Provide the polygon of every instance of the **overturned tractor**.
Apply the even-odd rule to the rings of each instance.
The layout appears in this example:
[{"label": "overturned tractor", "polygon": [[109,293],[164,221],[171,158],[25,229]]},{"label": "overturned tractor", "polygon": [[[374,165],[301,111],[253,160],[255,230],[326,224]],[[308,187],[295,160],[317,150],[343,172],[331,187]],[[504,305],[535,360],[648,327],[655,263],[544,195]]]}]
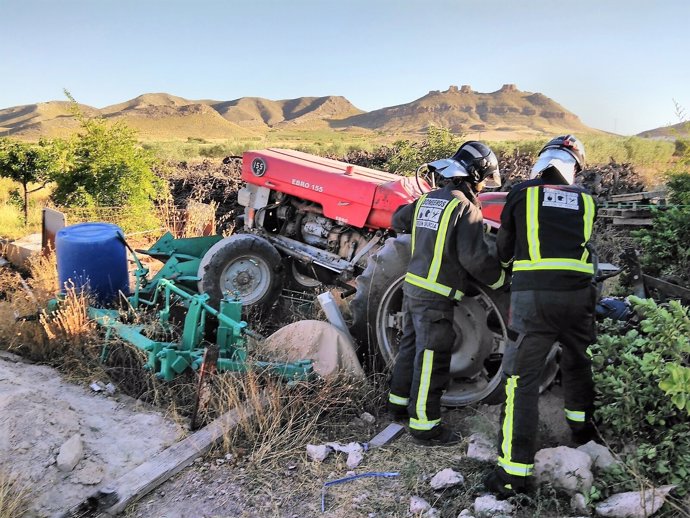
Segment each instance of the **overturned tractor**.
[{"label": "overturned tractor", "polygon": [[[398,207],[413,201],[432,188],[423,178],[405,177],[290,150],[269,149],[244,153],[242,161],[242,178],[245,184],[237,196],[245,212],[240,218],[241,231],[217,242],[202,256],[198,268],[198,290],[209,295],[210,304],[218,304],[225,293],[238,293],[245,306],[269,307],[277,298],[285,282],[302,289],[317,289],[323,286],[338,286],[349,301],[352,315],[351,332],[363,348],[390,364],[395,356],[402,327],[402,284],[410,254],[410,236],[397,236],[391,227],[392,215]],[[507,320],[508,294],[474,283],[454,310],[456,336],[451,363],[451,383],[442,401],[446,406],[462,406],[480,401],[497,402],[501,396],[501,361],[507,338]],[[499,227],[505,193],[488,193],[480,196],[486,225],[493,232]],[[555,367],[549,367],[548,382],[555,376]]]}]

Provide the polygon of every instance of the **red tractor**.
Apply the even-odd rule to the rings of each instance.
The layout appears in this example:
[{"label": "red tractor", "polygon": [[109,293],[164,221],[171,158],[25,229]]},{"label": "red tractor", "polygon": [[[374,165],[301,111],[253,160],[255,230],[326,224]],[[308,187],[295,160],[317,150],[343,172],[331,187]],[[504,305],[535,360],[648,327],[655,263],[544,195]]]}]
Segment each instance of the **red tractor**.
[{"label": "red tractor", "polygon": [[[246,184],[238,194],[238,201],[244,208],[243,231],[217,242],[202,258],[199,268],[199,291],[207,293],[216,305],[224,292],[239,292],[245,306],[270,306],[277,299],[286,278],[294,286],[313,289],[325,285],[340,286],[345,297],[351,296],[352,333],[362,347],[367,346],[388,364],[394,360],[401,327],[402,284],[410,254],[410,241],[407,235],[396,236],[391,227],[392,215],[399,206],[410,203],[432,187],[421,177],[405,177],[295,151],[279,149],[244,152],[241,175]],[[474,283],[455,309],[456,340],[451,363],[452,381],[443,399],[446,406],[460,406],[480,401],[495,402],[501,397],[501,360],[507,337],[506,324],[508,295]],[[495,231],[499,226],[505,193],[480,194],[486,225]]]}]

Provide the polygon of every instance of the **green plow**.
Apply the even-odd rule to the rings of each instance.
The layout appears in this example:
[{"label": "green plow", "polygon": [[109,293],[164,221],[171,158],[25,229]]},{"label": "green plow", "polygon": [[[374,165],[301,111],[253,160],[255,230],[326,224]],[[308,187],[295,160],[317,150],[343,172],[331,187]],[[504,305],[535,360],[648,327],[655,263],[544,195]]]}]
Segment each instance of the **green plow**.
[{"label": "green plow", "polygon": [[[148,250],[140,252],[166,262],[153,278],[148,278],[149,270],[142,265],[134,251],[126,244],[133,256],[137,267],[134,274],[136,279],[134,294],[128,298],[129,311],[91,307],[87,310],[89,317],[105,330],[105,341],[100,358],[104,363],[109,357],[111,339],[114,334],[146,353],[147,357],[145,368],[154,372],[158,378],[169,381],[188,369],[197,371],[201,368],[207,347],[205,339],[207,319],[212,318],[217,321],[214,346],[218,352],[216,368],[218,372],[245,372],[250,369],[269,371],[289,381],[307,380],[314,376],[311,359],[292,362],[261,362],[248,360],[247,336],[259,337],[247,328],[247,323],[241,320],[242,304],[237,294],[228,293],[221,301],[218,309],[208,305],[208,295],[197,293],[198,269],[201,258],[222,236],[175,239],[170,233],[166,233]],[[122,320],[132,321],[137,312],[148,307],[156,311],[162,329],[168,337],[177,326],[171,321],[172,308],[182,306],[186,311],[179,340],[172,342],[158,341],[146,336],[144,325],[126,323]]]}]

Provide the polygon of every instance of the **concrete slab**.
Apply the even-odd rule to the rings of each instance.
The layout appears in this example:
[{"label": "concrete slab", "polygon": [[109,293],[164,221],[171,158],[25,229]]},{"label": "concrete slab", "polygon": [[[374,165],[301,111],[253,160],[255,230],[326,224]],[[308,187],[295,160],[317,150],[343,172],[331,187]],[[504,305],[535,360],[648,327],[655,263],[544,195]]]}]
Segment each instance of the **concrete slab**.
[{"label": "concrete slab", "polygon": [[5,253],[8,260],[14,265],[21,268],[27,267],[29,258],[36,254],[42,253],[42,234],[37,233],[25,236],[17,240],[7,243]]}]

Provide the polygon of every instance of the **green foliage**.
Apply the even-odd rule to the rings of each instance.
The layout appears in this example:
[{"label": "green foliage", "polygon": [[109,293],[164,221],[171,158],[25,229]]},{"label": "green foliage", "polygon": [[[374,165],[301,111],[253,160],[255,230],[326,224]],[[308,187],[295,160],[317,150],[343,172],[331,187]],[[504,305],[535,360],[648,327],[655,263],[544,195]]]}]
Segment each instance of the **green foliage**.
[{"label": "green foliage", "polygon": [[669,204],[678,205],[690,206],[690,173],[689,171],[670,172],[667,177],[668,199]]},{"label": "green foliage", "polygon": [[641,258],[641,265],[646,273],[651,275],[665,277],[682,284],[690,284],[690,217],[690,173],[684,172],[677,172],[668,174],[668,199],[670,203],[678,206],[663,210],[655,211],[652,227],[637,230],[632,233],[634,238],[643,251]]},{"label": "green foliage", "polygon": [[690,490],[690,430],[687,424],[690,413],[690,374],[687,369],[690,358],[690,317],[688,308],[673,300],[667,307],[658,306],[654,301],[630,297],[631,302],[642,319],[638,330],[634,329],[623,334],[617,325],[610,324],[591,348],[595,384],[598,395],[596,417],[602,424],[605,436],[615,451],[620,451],[628,468],[658,484],[679,484],[684,492]]},{"label": "green foliage", "polygon": [[81,124],[81,131],[72,141],[60,148],[64,153],[63,170],[55,176],[56,187],[53,193],[53,199],[57,204],[69,207],[107,206],[130,207],[146,211],[152,208],[152,203],[164,193],[163,183],[154,173],[152,168],[156,161],[153,155],[138,145],[135,131],[120,122],[109,124],[103,119],[89,119],[83,116],[73,98],[66,92],[73,104],[73,112]]},{"label": "green foliage", "polygon": [[505,141],[489,142],[488,144],[497,155],[528,154],[536,158],[538,153],[549,139],[544,139],[542,140]]},{"label": "green foliage", "polygon": [[462,143],[462,136],[455,135],[447,129],[443,128],[429,127],[426,138],[421,142],[415,142],[407,140],[403,141],[398,141],[393,145],[396,151],[388,162],[388,169],[392,172],[407,175],[413,175],[418,167],[423,164],[435,160],[452,156],[457,150]]},{"label": "green foliage", "polygon": [[[21,200],[24,216],[24,223],[26,226],[28,219],[29,195],[45,187],[55,169],[55,161],[49,147],[43,141],[37,145],[11,140],[7,138],[0,138],[0,177],[8,178],[21,184],[24,193]],[[29,190],[29,183],[43,183],[39,187]]]}]

